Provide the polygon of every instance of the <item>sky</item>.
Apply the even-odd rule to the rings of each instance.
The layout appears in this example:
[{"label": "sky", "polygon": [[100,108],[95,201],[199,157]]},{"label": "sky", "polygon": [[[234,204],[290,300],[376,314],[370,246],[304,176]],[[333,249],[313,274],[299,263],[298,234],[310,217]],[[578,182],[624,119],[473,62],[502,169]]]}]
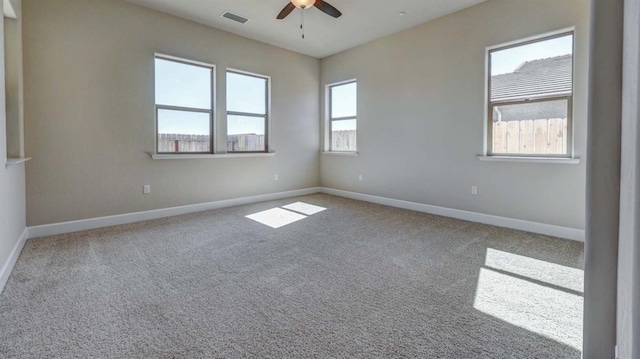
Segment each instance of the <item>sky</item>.
[{"label": "sky", "polygon": [[492,52],[491,57],[491,76],[508,73],[511,73],[520,66],[523,62],[528,61],[564,55],[573,53],[573,35],[560,37],[527,45]]},{"label": "sky", "polygon": [[[357,83],[355,82],[331,87],[331,117],[333,118],[357,116]],[[350,120],[332,121],[331,128],[332,131],[353,130],[357,129],[357,120]]]},{"label": "sky", "polygon": [[[227,74],[227,111],[239,112],[266,115],[266,79],[229,72]],[[262,117],[256,117],[227,115],[227,135],[254,133],[260,135],[265,135],[265,119]]]},{"label": "sky", "polygon": [[[157,58],[155,62],[156,94],[156,104],[174,106],[195,108],[205,110],[211,110],[211,88],[212,70],[208,68],[181,63]],[[227,72],[227,111],[233,111],[266,115],[266,79],[229,72]],[[210,135],[210,124],[209,113],[166,110],[158,110],[158,133],[167,133],[205,135]],[[228,134],[243,134],[248,133],[265,134],[265,122],[263,117],[233,116],[228,116]]]},{"label": "sky", "polygon": [[[195,108],[207,110],[211,110],[212,72],[210,68],[185,64],[173,61],[156,58],[156,104]],[[554,57],[573,53],[573,35],[569,35],[548,40],[498,51],[491,52],[491,76],[512,72],[525,61]],[[227,110],[231,111],[266,115],[266,79],[227,71],[226,92]],[[210,122],[208,113],[161,110],[158,114],[158,133],[172,133],[206,135],[210,134]],[[332,118],[357,116],[357,82],[332,87]],[[227,116],[227,134],[265,133],[265,122],[263,117]],[[357,120],[333,121],[332,131],[353,130],[357,127]]]}]

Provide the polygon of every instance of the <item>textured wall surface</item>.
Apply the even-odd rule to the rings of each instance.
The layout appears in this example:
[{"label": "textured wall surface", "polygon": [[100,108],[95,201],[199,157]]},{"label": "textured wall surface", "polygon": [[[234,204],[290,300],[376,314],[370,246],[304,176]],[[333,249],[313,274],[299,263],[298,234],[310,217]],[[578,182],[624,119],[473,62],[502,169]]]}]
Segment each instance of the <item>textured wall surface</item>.
[{"label": "textured wall surface", "polygon": [[[319,182],[318,125],[319,99],[319,60],[271,46],[122,1],[82,0],[32,0],[24,2],[25,133],[27,155],[34,158],[27,164],[27,223],[36,225],[199,203],[317,186]],[[272,157],[200,159],[194,160],[152,160],[147,153],[154,151],[154,52],[210,63],[217,65],[217,121],[225,122],[225,71],[227,67],[272,76],[272,148],[277,154]],[[218,144],[225,148],[225,131],[218,131]],[[143,184],[152,184],[152,194],[142,195]],[[279,174],[279,181],[274,181],[274,174]]]},{"label": "textured wall surface", "polygon": [[[321,156],[321,182],[323,186],[405,200],[580,229],[584,228],[585,194],[585,160],[576,165],[529,163],[480,162],[476,156],[483,152],[485,102],[485,48],[575,26],[574,139],[575,156],[585,158],[586,152],[586,134],[589,28],[589,2],[582,0],[552,1],[514,1],[497,0],[489,1],[405,31],[321,60],[321,85],[358,78],[358,157]],[[478,195],[472,196],[469,189],[473,185],[478,186]],[[363,174],[363,182],[358,181],[358,174]]]},{"label": "textured wall surface", "polygon": [[640,100],[640,0],[629,0],[624,2],[624,15],[623,96],[621,141],[621,187],[619,251],[618,263],[617,338],[621,358],[640,359],[640,353]]},{"label": "textured wall surface", "polygon": [[[24,164],[6,167],[4,164],[7,157],[7,133],[5,105],[5,86],[0,86],[0,195],[0,272],[4,268],[19,238],[25,229],[25,173]],[[4,48],[4,36],[0,36],[0,83],[5,83]],[[20,0],[11,1],[19,17],[20,12]],[[4,30],[4,16],[0,21],[0,29]],[[2,9],[2,4],[0,4],[0,9]],[[12,136],[12,141],[16,139]]]},{"label": "textured wall surface", "polygon": [[591,4],[590,45],[589,73],[588,148],[586,193],[585,266],[583,359],[606,359],[615,357],[616,333],[617,272],[620,219],[621,122],[622,114],[622,68],[624,4],[622,0],[591,0]]}]

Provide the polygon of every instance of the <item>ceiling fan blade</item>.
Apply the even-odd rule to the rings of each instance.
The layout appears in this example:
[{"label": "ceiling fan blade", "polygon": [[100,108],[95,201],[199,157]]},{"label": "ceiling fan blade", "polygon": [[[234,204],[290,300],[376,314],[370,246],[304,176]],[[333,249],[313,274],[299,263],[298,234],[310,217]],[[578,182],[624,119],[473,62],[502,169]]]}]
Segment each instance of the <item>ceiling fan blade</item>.
[{"label": "ceiling fan blade", "polygon": [[289,2],[282,10],[279,14],[278,13],[277,19],[283,19],[287,16],[295,9],[295,5],[293,3]]},{"label": "ceiling fan blade", "polygon": [[341,17],[342,13],[334,7],[328,3],[322,0],[316,0],[314,6],[323,12],[335,18]]}]

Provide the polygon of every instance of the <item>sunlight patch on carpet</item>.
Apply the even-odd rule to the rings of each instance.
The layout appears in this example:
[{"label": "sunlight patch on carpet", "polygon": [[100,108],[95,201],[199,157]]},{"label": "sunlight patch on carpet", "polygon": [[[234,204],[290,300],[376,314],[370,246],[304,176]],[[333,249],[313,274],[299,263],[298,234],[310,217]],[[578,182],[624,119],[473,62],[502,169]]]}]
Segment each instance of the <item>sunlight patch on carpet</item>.
[{"label": "sunlight patch on carpet", "polygon": [[582,348],[583,299],[582,294],[582,270],[576,269],[496,250],[488,249],[485,268],[480,268],[474,303],[474,308],[484,313],[511,324],[579,350]]},{"label": "sunlight patch on carpet", "polygon": [[245,217],[253,220],[270,227],[276,229],[306,218],[307,216],[297,213],[279,208],[274,208],[259,212],[249,215],[245,216]]},{"label": "sunlight patch on carpet", "polygon": [[303,202],[297,202],[281,207],[283,208],[297,212],[307,215],[312,215],[323,211],[327,209],[326,208],[310,204]]},{"label": "sunlight patch on carpet", "polygon": [[580,269],[565,266],[498,250],[488,248],[486,253],[485,266],[491,268],[529,278],[582,293],[584,290],[584,271]]}]

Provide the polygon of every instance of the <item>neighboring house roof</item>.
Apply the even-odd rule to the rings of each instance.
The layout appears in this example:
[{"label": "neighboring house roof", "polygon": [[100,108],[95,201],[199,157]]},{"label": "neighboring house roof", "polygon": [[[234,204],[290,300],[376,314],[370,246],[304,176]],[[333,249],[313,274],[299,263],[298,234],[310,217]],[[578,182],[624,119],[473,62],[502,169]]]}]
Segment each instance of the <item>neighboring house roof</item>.
[{"label": "neighboring house roof", "polygon": [[491,101],[529,98],[533,98],[542,96],[571,94],[572,90],[572,54],[525,62],[521,65],[512,73],[497,75],[491,77]]}]

